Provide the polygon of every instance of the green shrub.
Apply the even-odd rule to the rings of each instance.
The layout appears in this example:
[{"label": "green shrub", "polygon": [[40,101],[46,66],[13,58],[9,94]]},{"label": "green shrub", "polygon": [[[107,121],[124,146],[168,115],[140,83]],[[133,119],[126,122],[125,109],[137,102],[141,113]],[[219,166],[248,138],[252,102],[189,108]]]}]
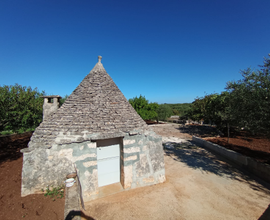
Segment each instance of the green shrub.
[{"label": "green shrub", "polygon": [[[54,202],[55,198],[59,198],[59,199],[64,197],[64,185],[59,185],[61,186],[55,187],[52,186],[50,190],[49,186],[47,186],[45,191],[44,196],[46,196],[47,198],[47,196],[53,199]],[[42,189],[42,192],[44,192],[44,189]]]}]

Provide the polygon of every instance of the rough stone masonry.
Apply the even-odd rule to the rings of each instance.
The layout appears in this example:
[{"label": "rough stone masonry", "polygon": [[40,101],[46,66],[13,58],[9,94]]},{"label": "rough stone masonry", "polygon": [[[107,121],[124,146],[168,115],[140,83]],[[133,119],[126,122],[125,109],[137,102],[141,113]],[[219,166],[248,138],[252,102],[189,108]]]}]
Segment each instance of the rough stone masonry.
[{"label": "rough stone masonry", "polygon": [[49,186],[62,184],[67,174],[74,171],[74,166],[76,166],[81,183],[84,201],[88,201],[99,197],[98,175],[99,169],[97,158],[97,147],[99,146],[119,144],[120,154],[119,164],[120,168],[120,182],[124,190],[165,182],[165,178],[164,157],[161,137],[156,134],[146,124],[136,112],[110,77],[104,68],[99,57],[99,61],[67,99],[63,105],[56,111],[45,117],[42,123],[36,129],[32,136],[27,148],[21,150],[23,154],[22,187],[21,192],[22,196],[40,192],[41,189]]}]

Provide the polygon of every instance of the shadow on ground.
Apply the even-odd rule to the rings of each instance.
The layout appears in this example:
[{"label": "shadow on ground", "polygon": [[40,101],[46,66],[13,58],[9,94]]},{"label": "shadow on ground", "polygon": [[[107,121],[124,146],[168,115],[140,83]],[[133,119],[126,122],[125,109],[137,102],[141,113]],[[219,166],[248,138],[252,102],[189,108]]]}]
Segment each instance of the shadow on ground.
[{"label": "shadow on ground", "polygon": [[65,219],[66,220],[70,220],[81,219],[82,216],[82,219],[89,220],[96,220],[90,216],[85,215],[84,212],[80,211],[77,211],[73,210],[69,212]]},{"label": "shadow on ground", "polygon": [[27,133],[19,134],[15,134],[3,136],[0,137],[0,164],[3,162],[7,161],[16,160],[22,156],[22,154],[20,151],[20,149],[27,148],[28,142],[29,142],[32,135],[32,132],[25,132]]},{"label": "shadow on ground", "polygon": [[174,145],[176,147],[168,149],[166,147],[164,150],[166,154],[175,160],[183,163],[192,168],[201,170],[201,172],[212,173],[219,176],[224,176],[227,178],[236,179],[236,180],[248,183],[254,190],[261,190],[265,192],[270,194],[270,184],[251,174],[235,164],[233,164],[229,161],[218,155],[215,155],[203,148],[197,146],[192,142],[180,143],[167,143],[164,145],[170,146]]},{"label": "shadow on ground", "polygon": [[268,207],[260,217],[258,220],[269,220],[270,218],[270,203]]},{"label": "shadow on ground", "polygon": [[186,133],[190,135],[194,135],[200,137],[210,137],[214,136],[221,135],[223,134],[214,127],[203,125],[189,125],[181,126],[180,124],[179,128],[176,128],[182,133]]}]

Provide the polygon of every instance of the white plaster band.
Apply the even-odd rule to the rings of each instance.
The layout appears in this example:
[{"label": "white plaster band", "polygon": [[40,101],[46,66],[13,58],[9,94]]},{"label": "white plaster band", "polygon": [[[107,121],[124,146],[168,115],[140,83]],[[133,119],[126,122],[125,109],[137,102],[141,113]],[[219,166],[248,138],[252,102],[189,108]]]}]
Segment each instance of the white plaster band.
[{"label": "white plaster band", "polygon": [[133,153],[140,152],[140,148],[138,147],[133,147],[131,148],[124,148],[124,153]]},{"label": "white plaster band", "polygon": [[134,139],[130,140],[125,140],[124,138],[124,145],[128,145],[136,143],[135,142],[135,140]]}]

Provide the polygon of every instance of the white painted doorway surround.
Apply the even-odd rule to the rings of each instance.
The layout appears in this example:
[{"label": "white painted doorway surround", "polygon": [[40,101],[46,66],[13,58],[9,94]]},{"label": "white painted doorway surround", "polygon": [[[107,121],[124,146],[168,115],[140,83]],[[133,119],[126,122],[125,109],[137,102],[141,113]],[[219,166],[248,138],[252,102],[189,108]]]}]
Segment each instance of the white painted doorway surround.
[{"label": "white painted doorway surround", "polygon": [[119,143],[115,144],[115,141],[105,140],[103,141],[98,141],[97,146],[97,158],[98,178],[98,186],[100,187],[115,183],[120,182],[120,147]]}]

